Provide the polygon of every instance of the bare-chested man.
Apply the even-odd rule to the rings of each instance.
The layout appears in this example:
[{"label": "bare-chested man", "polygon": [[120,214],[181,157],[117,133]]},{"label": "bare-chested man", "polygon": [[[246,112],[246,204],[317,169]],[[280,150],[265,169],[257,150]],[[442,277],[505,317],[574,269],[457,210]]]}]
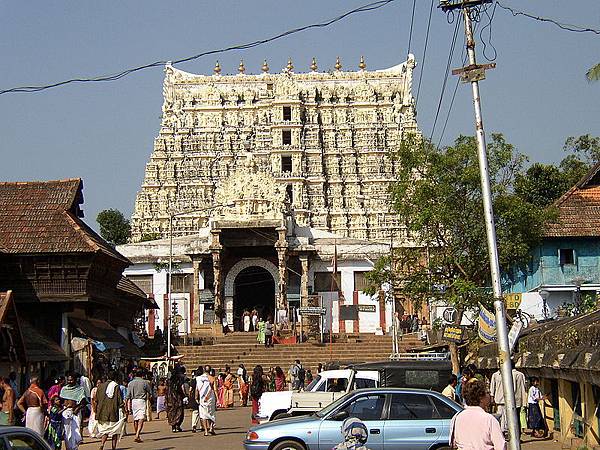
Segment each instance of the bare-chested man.
[{"label": "bare-chested man", "polygon": [[0,378],[0,389],[2,389],[4,393],[1,400],[0,405],[0,425],[14,425],[14,417],[15,397],[15,393],[10,384],[10,378]]}]

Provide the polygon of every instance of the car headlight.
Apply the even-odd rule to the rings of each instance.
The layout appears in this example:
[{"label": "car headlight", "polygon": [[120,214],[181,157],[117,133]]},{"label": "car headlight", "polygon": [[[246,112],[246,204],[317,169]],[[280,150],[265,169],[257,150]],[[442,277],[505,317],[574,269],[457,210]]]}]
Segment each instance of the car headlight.
[{"label": "car headlight", "polygon": [[258,435],[255,431],[249,431],[246,438],[249,442],[250,441],[258,440],[259,436]]}]

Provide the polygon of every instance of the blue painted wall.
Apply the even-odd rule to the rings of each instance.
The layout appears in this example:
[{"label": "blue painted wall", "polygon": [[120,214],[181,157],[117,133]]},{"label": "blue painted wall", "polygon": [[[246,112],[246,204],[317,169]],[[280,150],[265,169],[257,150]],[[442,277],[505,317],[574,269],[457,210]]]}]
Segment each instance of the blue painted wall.
[{"label": "blue painted wall", "polygon": [[[600,239],[586,238],[554,238],[544,240],[540,246],[532,252],[532,260],[526,271],[517,270],[503,276],[503,290],[511,292],[526,292],[536,288],[541,285],[573,285],[572,280],[576,277],[583,277],[586,284],[595,283],[600,283]],[[574,264],[559,265],[558,249],[575,249],[575,259]]]}]

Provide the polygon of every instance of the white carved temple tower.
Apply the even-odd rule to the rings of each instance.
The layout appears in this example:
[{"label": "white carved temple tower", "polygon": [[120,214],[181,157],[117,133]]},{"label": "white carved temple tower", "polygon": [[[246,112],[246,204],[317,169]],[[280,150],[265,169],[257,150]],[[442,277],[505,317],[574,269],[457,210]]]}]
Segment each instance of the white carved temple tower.
[{"label": "white carved temple tower", "polygon": [[386,70],[368,71],[362,58],[357,71],[344,71],[338,58],[332,72],[319,72],[314,58],[308,73],[295,73],[292,62],[280,73],[272,74],[265,60],[261,75],[248,75],[242,61],[236,75],[222,75],[218,62],[211,76],[189,74],[167,65],[165,73],[161,128],[155,140],[153,152],[146,166],[144,181],[137,196],[132,221],[133,242],[140,241],[144,235],[168,237],[169,213],[178,213],[173,219],[173,236],[190,235],[209,225],[210,207],[219,204],[217,193],[250,154],[258,171],[274,177],[284,200],[298,225],[328,231],[342,237],[365,239],[389,239],[391,230],[402,240],[400,225],[395,215],[390,213],[387,202],[387,190],[398,168],[390,155],[399,145],[403,132],[417,130],[413,98],[411,89],[414,60],[411,54],[406,62]]},{"label": "white carved temple tower", "polygon": [[[238,329],[243,311],[256,309],[265,317],[272,316],[285,328],[301,308],[317,304],[327,305],[333,330],[352,329],[357,332],[386,330],[391,320],[391,304],[381,296],[371,297],[364,293],[366,275],[379,256],[389,253],[391,237],[396,245],[410,245],[396,214],[389,210],[388,190],[400,168],[392,157],[406,132],[418,132],[411,86],[415,61],[411,54],[406,62],[386,70],[368,71],[362,58],[356,71],[343,71],[339,58],[331,72],[319,72],[314,58],[308,73],[295,73],[291,59],[281,73],[271,74],[265,60],[260,76],[247,74],[243,61],[236,75],[222,75],[218,62],[211,76],[189,74],[167,65],[165,77],[161,127],[138,194],[132,219],[133,243],[120,247],[120,251],[137,265],[126,272],[163,303],[162,310],[168,312],[173,308],[164,290],[167,283],[153,267],[163,258],[174,257],[178,264],[180,282],[172,285],[187,316],[188,331],[218,328],[222,317]],[[168,240],[171,219],[175,247]],[[299,325],[308,327],[307,318],[303,317]],[[194,281],[189,286],[183,281],[185,276]],[[166,327],[168,314],[160,313]],[[341,317],[351,313],[352,320]]]}]

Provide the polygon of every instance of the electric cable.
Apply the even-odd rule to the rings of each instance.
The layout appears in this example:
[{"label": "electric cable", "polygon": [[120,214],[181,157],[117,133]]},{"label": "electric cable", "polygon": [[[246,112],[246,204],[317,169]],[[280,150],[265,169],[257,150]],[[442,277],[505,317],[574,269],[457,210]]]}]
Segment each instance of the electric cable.
[{"label": "electric cable", "polygon": [[315,28],[325,28],[354,14],[376,10],[381,8],[397,0],[379,0],[355,8],[327,21],[312,24],[292,29],[267,38],[262,39],[251,42],[203,52],[187,57],[172,61],[157,61],[121,71],[115,74],[88,78],[74,78],[50,84],[34,86],[24,86],[16,87],[0,90],[0,95],[10,93],[24,93],[37,92],[70,84],[92,82],[106,82],[115,81],[136,72],[155,67],[161,67],[169,63],[174,65],[198,59],[205,56],[230,52],[236,50],[243,50],[255,47],[307,30]]},{"label": "electric cable", "polygon": [[425,66],[428,43],[431,22],[434,3],[435,0],[431,0],[431,4],[429,14],[425,40],[422,59],[421,68],[419,76],[419,80],[415,100],[415,111],[418,103],[421,86],[423,74]]},{"label": "electric cable", "polygon": [[407,55],[409,55],[411,51],[411,45],[412,41],[413,29],[415,13],[416,4],[416,0],[413,0],[411,17],[410,26],[409,36],[407,50]]},{"label": "electric cable", "polygon": [[496,4],[501,8],[510,12],[514,16],[523,16],[535,20],[543,22],[547,22],[553,24],[563,30],[568,31],[580,33],[589,32],[600,35],[600,30],[582,26],[560,22],[554,19],[545,17],[537,16],[532,14],[517,10],[509,6],[504,5],[497,1]]},{"label": "electric cable", "polygon": [[455,48],[457,40],[458,32],[460,28],[460,20],[456,20],[456,23],[451,44],[445,72],[437,108],[432,129],[430,136],[430,141],[433,141],[433,138],[443,100],[452,62]]}]

